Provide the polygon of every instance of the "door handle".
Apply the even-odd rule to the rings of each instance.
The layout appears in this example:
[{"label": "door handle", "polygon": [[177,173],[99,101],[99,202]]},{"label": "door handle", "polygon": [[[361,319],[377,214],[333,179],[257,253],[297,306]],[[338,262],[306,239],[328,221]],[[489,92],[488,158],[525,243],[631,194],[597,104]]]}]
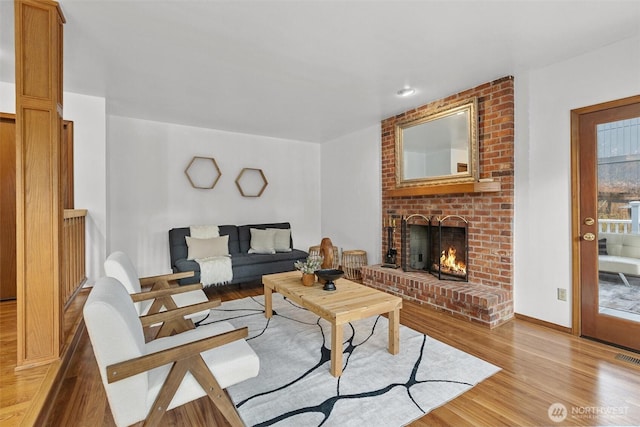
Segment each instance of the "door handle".
[{"label": "door handle", "polygon": [[595,221],[593,218],[589,217],[588,217],[584,219],[584,224],[588,226],[594,225]]},{"label": "door handle", "polygon": [[592,233],[585,233],[582,237],[583,240],[588,241],[594,241],[595,239],[595,235]]}]

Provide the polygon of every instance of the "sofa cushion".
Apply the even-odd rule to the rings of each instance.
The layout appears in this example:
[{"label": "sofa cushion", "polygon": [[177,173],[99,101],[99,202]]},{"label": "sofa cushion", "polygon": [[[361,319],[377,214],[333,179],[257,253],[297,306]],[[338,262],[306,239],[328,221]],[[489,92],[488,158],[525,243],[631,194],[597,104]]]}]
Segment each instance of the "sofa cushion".
[{"label": "sofa cushion", "polygon": [[[186,259],[188,255],[188,246],[187,248],[185,237],[190,235],[190,227],[182,227],[169,230],[169,239],[171,264],[175,265],[176,261],[180,259]],[[229,237],[228,246],[229,254],[232,255],[240,253],[240,250],[238,234],[238,227],[234,225],[223,225],[218,227],[220,236],[228,235]]]},{"label": "sofa cushion", "polygon": [[275,246],[275,229],[266,229],[266,230],[251,228],[250,231],[251,236],[250,247],[247,253],[254,254],[272,254],[276,253]]},{"label": "sofa cushion", "polygon": [[[290,223],[286,222],[281,223],[275,223],[259,224],[243,225],[238,227],[239,247],[239,253],[247,254],[251,246],[251,235],[250,230],[251,228],[264,230],[268,228],[285,229],[290,229],[291,227]],[[290,247],[293,248],[293,243],[291,238],[290,243]]]},{"label": "sofa cushion", "polygon": [[285,261],[289,260],[293,262],[299,259],[304,259],[308,254],[303,251],[294,249],[290,252],[284,252],[272,254],[241,254],[233,257],[232,260],[234,266],[243,266],[253,264],[257,265],[280,261]]},{"label": "sofa cushion", "polygon": [[611,255],[599,255],[598,259],[599,263],[598,269],[602,271],[635,275],[640,276],[640,259],[636,258],[615,256]]},{"label": "sofa cushion", "polygon": [[225,256],[229,255],[228,245],[229,235],[210,238],[193,238],[189,236],[184,236],[188,247],[188,254],[187,259],[191,260],[198,259],[221,256]]},{"label": "sofa cushion", "polygon": [[640,235],[636,234],[618,233],[600,233],[598,238],[606,238],[607,255],[636,258],[640,258]]},{"label": "sofa cushion", "polygon": [[276,252],[291,252],[292,249],[291,244],[291,229],[267,229],[275,231],[275,240],[274,245]]}]

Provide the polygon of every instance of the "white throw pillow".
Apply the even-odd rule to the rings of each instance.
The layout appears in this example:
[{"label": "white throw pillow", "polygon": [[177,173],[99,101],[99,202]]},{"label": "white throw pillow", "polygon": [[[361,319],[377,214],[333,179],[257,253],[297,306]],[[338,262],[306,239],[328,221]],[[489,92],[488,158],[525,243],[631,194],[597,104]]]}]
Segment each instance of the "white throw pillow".
[{"label": "white throw pillow", "polygon": [[254,254],[272,254],[276,253],[275,246],[275,233],[274,229],[266,230],[257,229],[251,228],[250,231],[251,235],[251,239],[250,248],[247,253]]},{"label": "white throw pillow", "polygon": [[291,241],[291,229],[266,229],[275,231],[275,240],[274,247],[277,252],[291,252],[292,250],[290,243]]},{"label": "white throw pillow", "polygon": [[194,238],[186,235],[186,241],[188,248],[188,255],[187,259],[191,260],[211,257],[220,256],[229,256],[228,243],[229,235],[226,235],[207,239]]}]

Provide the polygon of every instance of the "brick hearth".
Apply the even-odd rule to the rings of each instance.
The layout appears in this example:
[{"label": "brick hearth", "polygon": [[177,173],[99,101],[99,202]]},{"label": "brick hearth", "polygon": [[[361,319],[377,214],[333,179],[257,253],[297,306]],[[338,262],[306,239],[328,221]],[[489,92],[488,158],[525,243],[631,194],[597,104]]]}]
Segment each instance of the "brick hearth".
[{"label": "brick hearth", "polygon": [[465,282],[440,280],[428,273],[416,272],[405,272],[400,269],[384,268],[378,265],[371,265],[362,267],[363,283],[368,286],[389,292],[406,299],[415,301],[449,313],[457,317],[492,328],[501,324],[513,317],[513,306],[510,292],[494,287],[470,284]]},{"label": "brick hearth", "polygon": [[[382,217],[387,218],[391,215],[399,222],[401,217],[416,214],[427,216],[460,215],[468,220],[468,283],[441,281],[427,273],[415,273],[367,267],[364,280],[366,284],[435,306],[459,316],[493,327],[513,317],[513,256],[512,252],[514,180],[514,93],[513,78],[509,76],[416,108],[381,121],[382,200]],[[448,105],[472,97],[478,98],[479,178],[500,183],[500,190],[493,192],[399,196],[391,192],[396,189],[395,128],[398,123],[418,119],[442,110]],[[401,260],[400,228],[394,234],[394,245],[398,252],[397,259]],[[382,230],[382,260],[387,252],[387,232]]]}]

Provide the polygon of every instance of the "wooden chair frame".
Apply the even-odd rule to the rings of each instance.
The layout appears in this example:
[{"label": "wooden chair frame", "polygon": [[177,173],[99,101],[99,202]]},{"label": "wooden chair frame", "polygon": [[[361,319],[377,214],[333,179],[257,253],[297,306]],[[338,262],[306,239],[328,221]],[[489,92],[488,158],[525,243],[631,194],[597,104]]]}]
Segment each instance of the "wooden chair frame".
[{"label": "wooden chair frame", "polygon": [[[163,276],[154,276],[154,281],[150,290],[139,293],[130,294],[134,303],[152,299],[154,300],[146,315],[140,316],[143,327],[148,331],[149,327],[158,323],[162,323],[156,334],[152,334],[151,339],[169,336],[191,329],[195,329],[194,321],[183,316],[217,307],[221,304],[219,299],[192,305],[185,307],[178,307],[172,297],[174,295],[203,289],[202,283],[182,286],[171,286],[168,280],[160,277],[175,276],[190,277],[194,272],[186,272]],[[160,311],[164,305],[166,311]],[[163,315],[163,313],[172,313],[169,315]]]}]

